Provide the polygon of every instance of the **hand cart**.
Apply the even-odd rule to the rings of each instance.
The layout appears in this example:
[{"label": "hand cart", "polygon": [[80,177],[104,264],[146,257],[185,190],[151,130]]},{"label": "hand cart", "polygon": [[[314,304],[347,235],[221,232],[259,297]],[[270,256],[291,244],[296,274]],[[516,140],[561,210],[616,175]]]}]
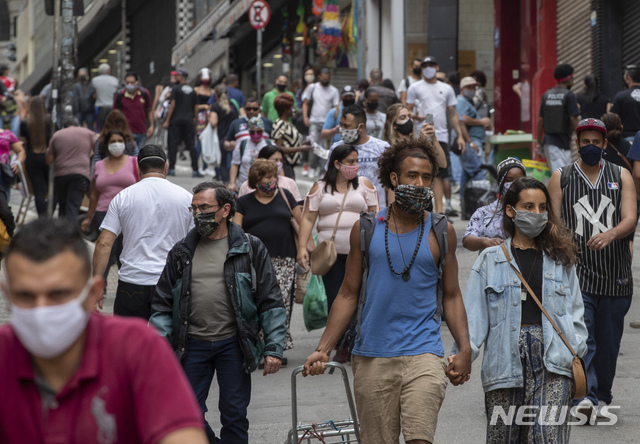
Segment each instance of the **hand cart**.
[{"label": "hand cart", "polygon": [[336,362],[328,362],[325,365],[331,375],[336,368],[341,371],[351,415],[351,419],[341,420],[330,420],[308,424],[298,424],[297,411],[297,397],[296,376],[304,370],[304,366],[300,366],[293,370],[291,378],[292,414],[292,429],[289,431],[288,438],[285,444],[300,444],[304,443],[309,444],[318,442],[327,444],[332,443],[361,443],[359,427],[355,406],[348,378],[347,371],[344,366]]}]

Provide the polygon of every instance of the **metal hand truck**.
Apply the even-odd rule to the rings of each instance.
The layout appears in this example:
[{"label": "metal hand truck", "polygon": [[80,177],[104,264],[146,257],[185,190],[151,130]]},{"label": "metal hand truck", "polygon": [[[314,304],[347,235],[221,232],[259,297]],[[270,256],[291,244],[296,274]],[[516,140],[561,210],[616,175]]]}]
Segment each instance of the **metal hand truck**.
[{"label": "metal hand truck", "polygon": [[336,368],[341,371],[343,381],[352,418],[344,420],[329,420],[322,422],[317,422],[310,424],[298,424],[297,413],[297,397],[296,376],[304,370],[304,366],[300,366],[293,370],[291,378],[292,414],[292,429],[289,431],[288,438],[285,444],[318,443],[361,443],[359,426],[354,402],[346,369],[340,363],[334,362],[328,362],[325,365],[331,375]]}]

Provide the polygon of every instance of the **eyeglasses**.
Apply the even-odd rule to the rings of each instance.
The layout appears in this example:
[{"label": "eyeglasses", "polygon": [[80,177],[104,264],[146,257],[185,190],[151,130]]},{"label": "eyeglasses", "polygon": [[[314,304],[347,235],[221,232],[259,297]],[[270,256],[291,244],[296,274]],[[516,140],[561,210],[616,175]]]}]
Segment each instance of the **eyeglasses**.
[{"label": "eyeglasses", "polygon": [[218,205],[214,205],[214,206],[206,204],[201,204],[203,205],[192,205],[190,209],[191,214],[202,213],[208,213],[212,212],[213,208],[217,207],[221,207]]},{"label": "eyeglasses", "polygon": [[250,130],[249,133],[252,134],[263,134],[263,130]]},{"label": "eyeglasses", "polygon": [[248,111],[259,111],[259,107],[245,107],[245,110]]}]

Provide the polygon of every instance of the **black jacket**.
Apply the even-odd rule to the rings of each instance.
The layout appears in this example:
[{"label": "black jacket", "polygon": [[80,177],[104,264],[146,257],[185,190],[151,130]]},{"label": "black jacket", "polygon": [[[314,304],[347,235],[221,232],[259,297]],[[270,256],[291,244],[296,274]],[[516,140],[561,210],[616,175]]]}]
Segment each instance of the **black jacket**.
[{"label": "black jacket", "polygon": [[[281,293],[267,249],[258,238],[245,234],[241,227],[233,223],[229,223],[229,249],[224,265],[224,274],[234,310],[238,329],[238,335],[244,355],[244,367],[247,372],[254,371],[262,357],[267,355],[282,358],[286,328],[286,315]],[[192,229],[185,238],[176,244],[169,253],[165,267],[156,287],[156,292],[152,301],[152,315],[150,321],[171,343],[180,361],[187,353],[189,322],[192,261],[200,236],[196,229]],[[264,344],[258,335],[261,328],[264,332]]]}]

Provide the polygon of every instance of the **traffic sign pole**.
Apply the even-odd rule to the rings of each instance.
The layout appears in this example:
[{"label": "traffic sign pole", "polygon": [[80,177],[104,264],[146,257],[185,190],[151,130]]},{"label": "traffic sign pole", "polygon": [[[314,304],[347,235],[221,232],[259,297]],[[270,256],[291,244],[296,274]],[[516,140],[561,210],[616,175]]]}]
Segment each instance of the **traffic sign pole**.
[{"label": "traffic sign pole", "polygon": [[257,30],[257,40],[256,71],[256,88],[258,101],[260,100],[261,92],[261,69],[262,65],[261,61],[262,47],[262,33],[264,28],[269,23],[271,12],[268,3],[264,0],[254,0],[251,5],[249,11],[249,21],[252,27]]},{"label": "traffic sign pole", "polygon": [[262,29],[257,29],[257,52],[256,67],[256,71],[257,95],[258,103],[261,104],[261,64],[262,42]]}]

